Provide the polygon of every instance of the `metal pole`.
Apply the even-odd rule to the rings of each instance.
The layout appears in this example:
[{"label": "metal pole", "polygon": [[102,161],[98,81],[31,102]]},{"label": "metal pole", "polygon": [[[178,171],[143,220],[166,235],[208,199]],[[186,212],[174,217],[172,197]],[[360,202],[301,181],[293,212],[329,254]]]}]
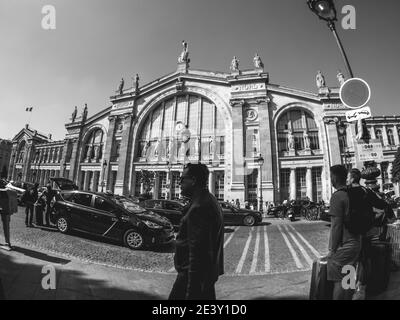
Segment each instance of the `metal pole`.
[{"label": "metal pole", "polygon": [[338,35],[336,31],[335,25],[333,21],[329,21],[331,22],[328,22],[328,26],[332,32],[335,38],[339,48],[342,56],[344,60],[350,78],[354,78],[353,73],[348,60],[347,56],[345,52],[342,44]]}]

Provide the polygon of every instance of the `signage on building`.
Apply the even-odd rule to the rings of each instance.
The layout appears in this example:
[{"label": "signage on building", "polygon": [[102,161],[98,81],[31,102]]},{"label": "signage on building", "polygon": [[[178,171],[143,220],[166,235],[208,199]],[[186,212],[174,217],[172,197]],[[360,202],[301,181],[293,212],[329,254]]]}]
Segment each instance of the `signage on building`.
[{"label": "signage on building", "polygon": [[346,112],[346,118],[347,122],[351,122],[361,120],[359,119],[364,119],[369,118],[372,116],[370,107],[367,106],[356,110],[351,110]]},{"label": "signage on building", "polygon": [[383,158],[383,149],[381,141],[377,139],[372,139],[374,140],[371,140],[367,143],[363,141],[358,141],[357,146],[357,153],[358,159],[360,162],[369,161],[381,161]]},{"label": "signage on building", "polygon": [[235,85],[232,87],[232,91],[238,92],[239,91],[248,91],[261,90],[266,88],[265,85],[265,83],[252,83],[248,84],[245,84]]},{"label": "signage on building", "polygon": [[370,88],[367,82],[362,79],[358,78],[350,78],[341,85],[339,93],[340,99],[343,104],[349,108],[353,109],[357,109],[365,106],[368,102],[370,98],[371,94]]}]

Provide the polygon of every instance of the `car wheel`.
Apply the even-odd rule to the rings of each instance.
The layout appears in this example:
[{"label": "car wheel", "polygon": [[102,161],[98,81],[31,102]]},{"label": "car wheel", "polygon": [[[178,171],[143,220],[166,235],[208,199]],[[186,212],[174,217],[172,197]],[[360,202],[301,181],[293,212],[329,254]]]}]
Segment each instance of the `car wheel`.
[{"label": "car wheel", "polygon": [[244,217],[243,221],[244,225],[249,226],[253,226],[255,223],[255,218],[253,216],[249,215],[248,215]]},{"label": "car wheel", "polygon": [[129,229],[131,230],[126,231],[124,235],[124,244],[129,248],[134,250],[138,250],[143,248],[145,244],[144,242],[144,238],[141,232],[138,231],[134,229]]},{"label": "car wheel", "polygon": [[61,233],[68,233],[68,232],[70,228],[68,220],[66,217],[60,216],[62,217],[57,218],[56,222],[57,228]]}]

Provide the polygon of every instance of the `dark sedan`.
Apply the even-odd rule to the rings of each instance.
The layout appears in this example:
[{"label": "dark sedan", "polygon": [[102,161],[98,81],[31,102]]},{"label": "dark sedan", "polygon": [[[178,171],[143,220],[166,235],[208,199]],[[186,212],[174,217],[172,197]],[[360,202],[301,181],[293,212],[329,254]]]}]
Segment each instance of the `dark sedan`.
[{"label": "dark sedan", "polygon": [[[248,226],[252,226],[261,223],[262,219],[262,216],[260,212],[241,208],[237,208],[226,202],[219,202],[222,208],[224,219],[224,224],[229,225],[233,225],[242,224]],[[152,211],[156,212],[165,217],[169,219],[175,227],[179,226],[183,213],[184,204],[182,202],[169,200],[158,199],[156,200],[148,200],[144,201],[141,205],[145,208]]]},{"label": "dark sedan", "polygon": [[166,219],[153,212],[144,209],[129,199],[112,196],[102,193],[96,193],[84,191],[70,190],[62,190],[57,193],[52,220],[56,223],[58,230],[63,233],[67,233],[73,229],[107,238],[122,241],[129,249],[141,249],[147,246],[169,243],[174,239],[173,228],[170,222]]}]

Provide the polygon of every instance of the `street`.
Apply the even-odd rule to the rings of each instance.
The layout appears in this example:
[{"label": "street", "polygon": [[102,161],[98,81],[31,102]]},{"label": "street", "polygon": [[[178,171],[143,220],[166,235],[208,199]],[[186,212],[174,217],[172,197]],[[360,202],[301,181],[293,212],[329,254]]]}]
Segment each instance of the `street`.
[{"label": "street", "polygon": [[[327,254],[329,226],[327,222],[319,221],[315,222],[282,220],[275,218],[265,218],[261,225],[252,227],[240,226],[225,226],[224,253],[225,276],[243,276],[286,273],[311,270],[312,262],[317,256]],[[19,207],[18,213],[13,215],[11,221],[11,237],[12,243],[25,246],[32,249],[55,254],[88,262],[131,270],[164,273],[174,273],[173,262],[174,249],[173,244],[139,251],[133,251],[122,246],[122,244],[82,233],[63,234],[54,229],[44,228],[26,228],[24,222],[25,218],[24,207]],[[0,239],[4,241],[1,232]]]}]

